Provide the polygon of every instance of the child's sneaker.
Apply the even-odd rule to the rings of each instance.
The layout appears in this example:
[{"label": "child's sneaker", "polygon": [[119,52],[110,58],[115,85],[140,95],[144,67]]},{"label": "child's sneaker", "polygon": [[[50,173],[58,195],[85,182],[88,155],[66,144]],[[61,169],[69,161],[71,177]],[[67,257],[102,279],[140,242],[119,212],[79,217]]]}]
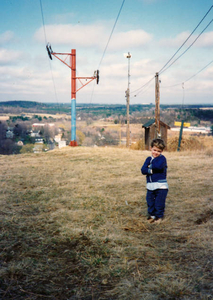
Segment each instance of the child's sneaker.
[{"label": "child's sneaker", "polygon": [[163,220],[163,218],[157,218],[153,221],[157,224],[160,224]]},{"label": "child's sneaker", "polygon": [[155,216],[149,216],[147,219],[149,223],[154,223],[156,218]]}]

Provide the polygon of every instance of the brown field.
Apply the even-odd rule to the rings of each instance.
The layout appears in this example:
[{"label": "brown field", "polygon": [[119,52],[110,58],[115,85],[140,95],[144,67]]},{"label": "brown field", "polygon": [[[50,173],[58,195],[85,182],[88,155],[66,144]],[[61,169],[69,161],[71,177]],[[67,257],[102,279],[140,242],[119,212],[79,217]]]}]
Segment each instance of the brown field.
[{"label": "brown field", "polygon": [[131,299],[142,300],[171,299],[213,299],[213,182],[213,158],[212,151],[199,151],[165,152],[168,162],[168,180],[170,189],[168,194],[165,218],[161,224],[148,224],[146,218],[145,177],[141,175],[140,169],[149,152],[115,148],[101,148],[67,147],[62,149],[40,154],[26,154],[10,156],[0,156],[1,177],[0,184],[1,191],[0,198],[1,209],[0,214],[0,299],[49,299],[53,300],[78,299],[120,299],[124,300]]},{"label": "brown field", "polygon": [[0,115],[0,121],[7,121],[9,119],[9,115]]}]

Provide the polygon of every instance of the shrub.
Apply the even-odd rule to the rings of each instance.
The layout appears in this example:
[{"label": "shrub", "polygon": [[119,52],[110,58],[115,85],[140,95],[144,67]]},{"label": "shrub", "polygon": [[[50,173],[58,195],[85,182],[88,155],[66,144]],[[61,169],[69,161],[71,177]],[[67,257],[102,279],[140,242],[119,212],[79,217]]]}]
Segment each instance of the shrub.
[{"label": "shrub", "polygon": [[145,150],[145,145],[144,140],[138,140],[140,141],[135,142],[137,143],[131,144],[130,149],[135,150]]},{"label": "shrub", "polygon": [[[190,138],[184,137],[183,137],[181,141],[180,151],[191,150],[201,150],[205,148],[205,147],[201,141],[200,142],[199,138],[193,137],[188,137]],[[167,146],[167,150],[171,152],[173,151],[177,151],[179,139],[179,137],[172,137],[174,138],[169,138],[168,141]]]},{"label": "shrub", "polygon": [[23,146],[20,151],[21,154],[28,153],[33,153],[34,144],[27,144]]}]

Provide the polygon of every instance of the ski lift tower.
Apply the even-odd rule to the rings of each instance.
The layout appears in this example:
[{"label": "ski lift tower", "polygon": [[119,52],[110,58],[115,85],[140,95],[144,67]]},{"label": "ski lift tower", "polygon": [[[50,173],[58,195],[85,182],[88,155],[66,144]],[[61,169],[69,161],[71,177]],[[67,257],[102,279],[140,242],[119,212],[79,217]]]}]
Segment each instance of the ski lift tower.
[{"label": "ski lift tower", "polygon": [[[76,135],[76,93],[85,86],[95,79],[97,84],[99,83],[99,70],[94,71],[94,75],[90,77],[76,77],[76,49],[72,49],[70,53],[59,53],[53,52],[53,51],[50,44],[47,44],[46,47],[48,54],[49,57],[52,61],[52,56],[56,57],[59,60],[71,69],[71,140],[69,145],[72,146],[77,146]],[[81,87],[77,89],[76,88],[76,79],[78,79],[81,85]],[[81,81],[84,80],[90,80],[85,83],[85,84]],[[65,58],[63,59],[59,57],[61,56],[65,56]]]}]

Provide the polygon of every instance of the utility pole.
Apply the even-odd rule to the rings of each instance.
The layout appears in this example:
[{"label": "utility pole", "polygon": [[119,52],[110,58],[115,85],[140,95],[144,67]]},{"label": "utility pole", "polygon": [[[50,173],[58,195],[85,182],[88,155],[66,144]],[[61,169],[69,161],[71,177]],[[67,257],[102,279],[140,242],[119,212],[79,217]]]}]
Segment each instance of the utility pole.
[{"label": "utility pole", "polygon": [[120,116],[119,125],[119,144],[121,147],[121,118]]},{"label": "utility pole", "polygon": [[130,145],[130,134],[129,117],[129,112],[130,96],[130,61],[131,55],[129,51],[128,54],[127,53],[126,58],[128,58],[128,87],[126,91],[126,95],[127,109],[127,119],[126,136],[126,147],[129,147]]},{"label": "utility pole", "polygon": [[157,138],[161,136],[160,129],[160,97],[159,80],[159,75],[160,74],[156,73],[155,78],[155,122],[156,130],[156,134],[155,134]]},{"label": "utility pole", "polygon": [[[180,151],[182,138],[184,123],[184,119],[182,119],[181,124],[179,136],[178,146],[177,151]],[[182,84],[183,93],[182,106],[182,110],[183,112],[184,98],[184,81]]]}]

